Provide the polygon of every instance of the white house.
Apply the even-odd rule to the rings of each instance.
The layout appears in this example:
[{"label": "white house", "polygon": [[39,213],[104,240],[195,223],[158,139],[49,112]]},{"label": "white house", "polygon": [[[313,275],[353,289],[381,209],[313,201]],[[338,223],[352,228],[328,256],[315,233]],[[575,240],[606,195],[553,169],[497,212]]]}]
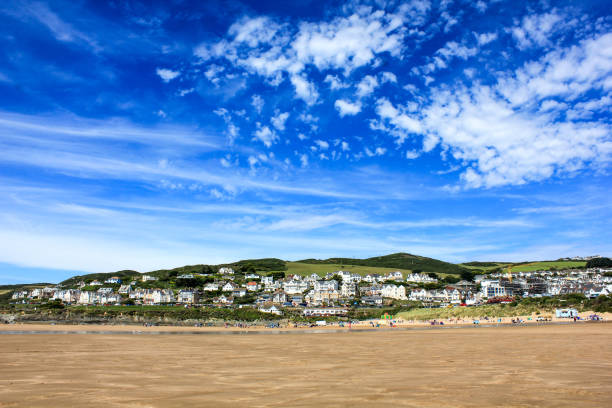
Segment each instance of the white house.
[{"label": "white house", "polygon": [[283,287],[284,291],[288,294],[300,294],[307,290],[308,288],[308,282],[304,281],[292,280],[283,283]]},{"label": "white house", "polygon": [[177,297],[177,302],[180,303],[187,304],[191,304],[198,303],[199,301],[199,296],[197,292],[189,290],[180,290]]},{"label": "white house", "polygon": [[121,285],[118,291],[118,293],[123,294],[129,294],[132,290],[132,289],[131,285],[125,284],[127,285]]},{"label": "white house", "polygon": [[158,278],[153,276],[147,275],[143,275],[141,278],[141,279],[143,282],[152,281],[157,281],[158,279]]},{"label": "white house", "polygon": [[429,293],[427,290],[423,289],[416,289],[411,291],[409,296],[409,300],[414,301],[428,301],[429,299]]},{"label": "white house", "polygon": [[322,291],[337,290],[338,288],[338,282],[335,280],[320,280],[314,282],[314,290],[317,291]]},{"label": "white house", "polygon": [[20,291],[15,291],[12,296],[11,299],[16,300],[16,299],[20,299],[28,297],[29,292],[27,290],[24,290]]},{"label": "white house", "polygon": [[172,290],[166,289],[155,289],[157,290],[147,291],[142,299],[145,304],[160,304],[171,303],[175,301],[175,296]]},{"label": "white house", "polygon": [[105,280],[105,283],[113,284],[117,284],[121,283],[121,279],[118,277],[112,277]]},{"label": "white house", "polygon": [[256,291],[260,289],[259,285],[258,283],[254,281],[251,281],[246,283],[246,287],[248,291]]},{"label": "white house", "polygon": [[81,291],[79,295],[78,303],[81,304],[93,304],[96,298],[96,293],[92,291]]},{"label": "white house", "polygon": [[219,290],[219,286],[218,283],[214,282],[212,282],[204,285],[203,290],[206,291],[215,291]]},{"label": "white house", "polygon": [[231,282],[227,282],[222,288],[222,291],[226,292],[230,292],[238,288],[235,284]]},{"label": "white house", "polygon": [[114,291],[113,288],[109,287],[102,287],[97,290],[98,293],[108,294],[113,292]]},{"label": "white house", "polygon": [[228,267],[221,267],[218,272],[219,274],[224,275],[233,275],[235,272],[232,268]]},{"label": "white house", "polygon": [[488,297],[488,298],[500,296],[504,296],[507,294],[505,287],[501,286],[500,281],[498,280],[489,280],[488,279],[480,281],[481,287],[481,293],[483,297]]},{"label": "white house", "polygon": [[344,316],[348,314],[348,308],[325,307],[321,308],[305,308],[303,312],[304,316]]},{"label": "white house", "polygon": [[351,297],[356,296],[357,292],[357,285],[354,283],[347,282],[343,282],[341,286],[341,288],[340,292],[342,297]]},{"label": "white house", "polygon": [[392,280],[399,281],[403,280],[403,274],[399,271],[389,272],[385,277],[385,280]]},{"label": "white house", "polygon": [[379,274],[368,274],[362,279],[365,281],[371,283],[376,283],[382,280]]},{"label": "white house", "polygon": [[265,313],[269,313],[277,315],[282,315],[282,311],[275,306],[274,305],[268,306],[270,307],[260,306],[258,309],[259,311]]},{"label": "white house", "polygon": [[273,303],[282,304],[286,302],[287,302],[287,297],[286,293],[281,291],[278,291],[273,294],[272,301]]},{"label": "white house", "polygon": [[238,288],[232,291],[232,296],[237,297],[242,297],[246,295],[247,291],[247,289],[245,288]]},{"label": "white house", "polygon": [[412,273],[407,276],[406,281],[406,282],[425,283],[436,283],[437,279],[433,278],[426,274],[420,273]]},{"label": "white house", "polygon": [[407,299],[405,287],[401,285],[385,284],[382,288],[382,296],[388,298],[403,300]]}]

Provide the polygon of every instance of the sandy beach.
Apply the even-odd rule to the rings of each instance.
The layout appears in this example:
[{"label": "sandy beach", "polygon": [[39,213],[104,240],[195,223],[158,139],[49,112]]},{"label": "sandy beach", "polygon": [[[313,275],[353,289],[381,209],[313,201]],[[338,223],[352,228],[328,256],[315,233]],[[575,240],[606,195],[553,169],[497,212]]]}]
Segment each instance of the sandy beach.
[{"label": "sandy beach", "polygon": [[[540,326],[459,328],[434,330],[386,330],[331,333],[240,335],[194,335],[58,334],[0,335],[0,407],[170,407],[183,406],[214,407],[237,406],[337,406],[476,407],[488,406],[511,407],[600,407],[612,405],[612,341],[612,325],[607,323],[581,323],[575,324]],[[55,330],[57,326],[46,326],[47,330]]]}]

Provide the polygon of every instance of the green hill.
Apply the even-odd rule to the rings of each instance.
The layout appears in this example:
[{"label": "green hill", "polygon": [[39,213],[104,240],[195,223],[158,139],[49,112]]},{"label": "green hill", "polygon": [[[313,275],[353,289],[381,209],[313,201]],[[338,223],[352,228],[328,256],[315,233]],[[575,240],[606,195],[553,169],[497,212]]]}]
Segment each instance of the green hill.
[{"label": "green hill", "polygon": [[344,258],[330,258],[325,260],[309,259],[298,261],[296,262],[304,264],[327,264],[350,265],[373,267],[401,269],[405,270],[427,272],[433,272],[458,275],[469,269],[458,265],[426,257],[404,253],[397,253],[389,255],[364,259]]},{"label": "green hill", "polygon": [[72,286],[78,284],[81,280],[86,282],[96,280],[103,282],[107,279],[113,277],[118,277],[123,280],[127,280],[140,275],[140,273],[136,271],[130,270],[123,270],[121,271],[105,273],[96,273],[81,275],[74,276],[61,282],[60,284],[66,286]]},{"label": "green hill", "polygon": [[[183,274],[207,274],[216,273],[220,267],[230,267],[239,272],[256,272],[260,273],[283,272],[290,274],[307,275],[314,273],[323,276],[327,273],[342,269],[363,275],[370,273],[386,274],[391,271],[398,270],[405,275],[412,272],[437,273],[443,277],[447,275],[459,275],[463,272],[484,273],[503,270],[510,263],[498,262],[469,262],[462,264],[454,264],[426,257],[405,253],[397,253],[388,255],[363,259],[351,258],[307,259],[294,262],[290,262],[275,258],[249,259],[226,264],[212,265],[201,264],[184,266],[171,269],[161,269],[146,273],[159,279],[154,285],[175,281],[176,276]],[[96,273],[74,276],[60,283],[67,287],[75,286],[81,281],[89,282],[95,280],[103,281],[115,275],[125,281],[130,281],[140,276],[139,272],[131,270],[124,270],[116,272]],[[515,272],[549,268],[564,269],[575,267],[584,267],[585,262],[563,261],[550,262],[516,263],[512,264]],[[13,285],[14,289],[24,285]],[[10,289],[6,287],[5,293]]]},{"label": "green hill", "polygon": [[[182,274],[203,274],[216,273],[220,267],[230,267],[237,271],[250,272],[287,271],[286,261],[274,258],[259,259],[243,260],[236,262],[227,264],[213,265],[200,264],[196,265],[188,265],[171,269],[164,269],[147,272],[146,274],[157,277],[160,281],[166,281]],[[107,279],[114,276],[118,277],[124,281],[132,280],[136,277],[141,276],[141,273],[131,270],[123,270],[123,271],[104,273],[96,273],[74,276],[60,283],[65,286],[73,286],[82,281],[88,282],[94,280],[98,280],[102,282]]]}]

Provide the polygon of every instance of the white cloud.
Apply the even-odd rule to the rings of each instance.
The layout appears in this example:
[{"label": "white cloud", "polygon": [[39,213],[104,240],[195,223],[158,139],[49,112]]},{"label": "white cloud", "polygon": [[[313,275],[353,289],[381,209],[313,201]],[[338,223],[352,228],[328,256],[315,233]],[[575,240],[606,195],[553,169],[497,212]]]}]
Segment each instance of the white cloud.
[{"label": "white cloud", "polygon": [[475,34],[478,42],[478,45],[481,46],[488,44],[494,41],[498,38],[498,34],[495,32],[491,32],[489,33],[485,33]]},{"label": "white cloud", "polygon": [[[602,80],[612,72],[612,34],[606,34],[565,50],[556,50],[518,70],[514,76],[505,75],[495,87],[476,85],[471,88],[458,87],[433,92],[433,103],[422,110],[423,135],[439,137],[439,143],[449,149],[452,156],[467,167],[460,177],[466,186],[475,188],[522,184],[574,173],[588,167],[600,167],[610,162],[612,153],[611,129],[610,124],[582,117],[574,122],[570,114],[564,119],[549,113],[563,107],[561,103],[549,98],[564,95],[564,103],[577,106],[585,113],[585,106],[571,102],[588,91],[596,94],[603,89]],[[604,109],[598,98],[589,105],[597,109]],[[436,139],[430,139],[431,144],[437,144]]]},{"label": "white cloud", "polygon": [[[421,123],[418,119],[411,116],[406,113],[401,111],[396,108],[385,98],[381,98],[377,102],[376,112],[383,121],[384,123],[378,123],[377,128],[382,130],[386,130],[397,138],[397,143],[402,144],[406,137],[410,134],[417,133],[421,133],[422,129]],[[387,128],[384,124],[385,123],[390,124],[392,128]]]},{"label": "white cloud", "polygon": [[319,149],[323,150],[327,150],[329,147],[329,143],[325,141],[321,140],[315,140],[314,142],[319,148]]},{"label": "white cloud", "polygon": [[399,55],[402,45],[403,34],[399,28],[403,22],[396,16],[388,15],[382,10],[372,12],[369,8],[361,8],[349,17],[338,17],[330,22],[312,23],[303,23],[292,45],[298,60],[303,64],[313,64],[320,70],[331,68],[343,69],[347,72],[372,62],[377,54],[388,52],[392,55]]},{"label": "white cloud", "polygon": [[544,46],[550,43],[550,36],[560,29],[566,29],[570,26],[575,23],[562,15],[557,13],[557,11],[538,15],[529,15],[524,17],[520,23],[514,26],[511,30],[512,34],[516,41],[519,49],[525,49],[534,46]]},{"label": "white cloud", "polygon": [[330,89],[335,90],[341,89],[349,87],[349,85],[344,82],[337,76],[328,74],[325,78],[324,81],[325,83],[329,83]]},{"label": "white cloud", "polygon": [[260,95],[254,94],[251,99],[251,104],[259,114],[262,110],[264,105],[264,101],[262,97]]},{"label": "white cloud", "polygon": [[319,95],[316,88],[314,84],[310,82],[302,76],[294,75],[289,79],[295,88],[295,92],[297,97],[301,98],[308,106],[313,105],[317,102]]},{"label": "white cloud", "polygon": [[[274,86],[281,84],[284,75],[288,75],[294,84],[308,66],[313,66],[322,71],[328,69],[343,69],[346,75],[356,68],[377,63],[376,59],[379,54],[386,53],[396,57],[400,57],[404,36],[403,24],[419,17],[430,8],[424,4],[400,6],[396,14],[386,12],[382,10],[373,11],[370,7],[348,6],[344,10],[352,9],[349,15],[336,17],[330,21],[300,23],[296,29],[288,24],[281,24],[268,17],[243,17],[231,26],[225,38],[215,43],[204,43],[194,49],[194,54],[202,60],[223,59],[250,72],[263,76]],[[338,89],[345,86],[331,75],[329,79],[332,89]]]},{"label": "white cloud", "polygon": [[367,156],[370,157],[381,156],[385,154],[387,150],[386,148],[378,147],[373,151],[366,147],[364,150]]},{"label": "white cloud", "polygon": [[259,163],[259,161],[257,157],[250,155],[247,160],[251,168],[254,168],[255,165]]},{"label": "white cloud", "polygon": [[361,104],[358,102],[354,103],[341,99],[336,100],[334,106],[338,111],[341,117],[349,115],[355,115],[361,111]]},{"label": "white cloud", "polygon": [[373,76],[367,74],[360,82],[357,86],[357,95],[361,98],[369,95],[379,86],[377,79]]},{"label": "white cloud", "polygon": [[466,59],[477,54],[478,49],[474,47],[468,47],[467,45],[458,43],[454,41],[449,41],[451,42],[446,43],[444,47],[440,48],[436,53],[442,55],[448,61],[453,57],[457,57],[465,60]]},{"label": "white cloud", "polygon": [[512,75],[502,76],[498,89],[502,95],[515,106],[532,103],[548,97],[562,97],[571,101],[583,96],[586,92],[605,89],[605,82],[612,73],[612,32],[597,37],[583,41],[579,45],[564,49],[558,49],[545,54],[539,61],[528,63]]},{"label": "white cloud", "polygon": [[397,81],[397,77],[394,73],[386,71],[384,72],[382,72],[381,77],[382,82],[385,83],[389,82],[392,83],[396,83]]},{"label": "white cloud", "polygon": [[303,167],[303,168],[308,166],[308,156],[306,154],[302,154],[300,157],[301,166]]},{"label": "white cloud", "polygon": [[350,150],[349,144],[347,142],[343,141],[341,143],[341,147],[342,151],[346,151]]},{"label": "white cloud", "polygon": [[483,1],[482,0],[478,0],[475,4],[474,2],[474,6],[480,13],[484,13],[485,12],[487,8],[487,4]]},{"label": "white cloud", "polygon": [[261,126],[258,122],[258,129],[254,133],[256,138],[262,142],[267,147],[269,147],[279,139],[275,132],[271,130],[268,126]]},{"label": "white cloud", "polygon": [[256,18],[243,17],[229,27],[228,32],[234,39],[235,43],[245,43],[251,47],[255,47],[262,43],[267,43],[271,41],[277,33],[281,27],[269,18],[264,16],[265,17],[254,17]]},{"label": "white cloud", "polygon": [[283,113],[277,112],[276,116],[272,117],[271,120],[272,124],[276,129],[280,131],[284,131],[285,129],[285,123],[289,116],[289,112],[285,112]]},{"label": "white cloud", "polygon": [[419,157],[419,152],[412,150],[408,150],[405,155],[406,158],[409,159],[415,159]]},{"label": "white cloud", "polygon": [[181,97],[191,93],[194,92],[195,88],[188,88],[190,89],[186,89],[180,90],[179,94]]},{"label": "white cloud", "polygon": [[156,71],[157,75],[166,83],[174,79],[180,75],[180,72],[164,68],[157,68]]},{"label": "white cloud", "polygon": [[205,72],[204,74],[208,80],[214,83],[214,84],[218,84],[219,80],[218,75],[224,71],[225,69],[224,67],[219,65],[211,64]]}]

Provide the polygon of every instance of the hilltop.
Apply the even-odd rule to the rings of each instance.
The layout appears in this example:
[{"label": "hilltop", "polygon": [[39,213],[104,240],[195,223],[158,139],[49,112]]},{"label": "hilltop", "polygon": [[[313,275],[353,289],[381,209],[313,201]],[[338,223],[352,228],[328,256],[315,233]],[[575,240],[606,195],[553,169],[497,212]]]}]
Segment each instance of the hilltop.
[{"label": "hilltop", "polygon": [[[171,269],[163,269],[151,271],[145,273],[159,279],[164,280],[184,274],[199,274],[216,273],[220,267],[228,267],[245,272],[256,272],[287,271],[286,261],[274,258],[264,258],[258,259],[242,260],[234,263],[213,265],[200,264],[194,265],[188,265]],[[122,270],[122,271],[103,273],[95,273],[75,276],[59,283],[65,286],[76,285],[79,281],[98,280],[103,281],[108,278],[116,276],[123,280],[127,280],[137,276],[142,276],[140,272],[132,270]]]},{"label": "hilltop", "polygon": [[459,275],[463,272],[470,270],[462,266],[426,257],[405,253],[396,253],[388,255],[363,259],[347,258],[331,258],[323,260],[309,259],[298,261],[299,263],[308,264],[326,264],[349,265],[385,268],[390,268],[422,272],[428,272]]},{"label": "hilltop", "polygon": [[[300,275],[304,276],[315,273],[323,277],[328,273],[340,270],[347,270],[361,275],[372,274],[384,275],[392,271],[400,270],[405,276],[410,273],[435,273],[442,277],[450,275],[458,277],[467,271],[475,274],[502,271],[509,266],[516,272],[551,268],[555,269],[580,268],[585,266],[587,262],[575,261],[549,261],[512,263],[504,262],[470,262],[455,264],[427,257],[406,253],[396,253],[388,255],[362,259],[356,258],[307,259],[296,261],[287,261],[276,258],[248,259],[231,263],[211,265],[205,264],[187,265],[170,269],[160,269],[145,273],[159,279],[158,283],[173,280],[178,276],[184,274],[204,275],[217,273],[220,267],[230,267],[239,272],[256,272],[261,274],[280,273]],[[76,275],[59,283],[65,287],[76,286],[80,281],[89,282],[95,280],[103,281],[114,276],[118,277],[124,281],[131,280],[142,275],[140,271],[130,270],[122,270],[111,272]],[[44,286],[48,284],[13,285],[0,288],[0,294],[28,286]]]}]

